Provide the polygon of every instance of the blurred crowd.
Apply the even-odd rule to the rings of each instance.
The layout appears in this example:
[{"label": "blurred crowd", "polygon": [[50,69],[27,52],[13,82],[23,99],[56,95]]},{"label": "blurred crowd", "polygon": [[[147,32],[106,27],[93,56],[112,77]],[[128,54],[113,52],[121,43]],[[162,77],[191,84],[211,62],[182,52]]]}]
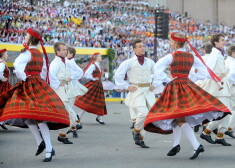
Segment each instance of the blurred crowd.
[{"label": "blurred crowd", "polygon": [[[95,0],[91,1],[79,0],[67,0],[63,1],[59,0],[48,0],[36,1],[37,4],[32,5],[27,1],[3,0],[0,6],[0,42],[15,43],[23,44],[25,34],[24,30],[30,27],[35,27],[41,30],[43,33],[45,45],[52,45],[58,41],[62,41],[74,47],[93,47],[112,48],[116,50],[117,54],[115,61],[116,67],[123,61],[132,56],[133,52],[131,44],[132,39],[141,38],[144,42],[146,46],[146,56],[150,58],[154,59],[154,29],[155,25],[154,18],[154,9],[148,6],[147,0]],[[215,25],[208,21],[198,21],[167,10],[170,14],[170,23],[169,27],[170,31],[182,31],[186,33],[193,46],[203,55],[202,51],[203,45],[209,41],[211,36],[216,33],[222,33],[226,34],[226,39],[227,45],[235,43],[235,27],[231,27],[223,24]],[[162,57],[171,51],[168,40],[158,39],[157,56]]]}]

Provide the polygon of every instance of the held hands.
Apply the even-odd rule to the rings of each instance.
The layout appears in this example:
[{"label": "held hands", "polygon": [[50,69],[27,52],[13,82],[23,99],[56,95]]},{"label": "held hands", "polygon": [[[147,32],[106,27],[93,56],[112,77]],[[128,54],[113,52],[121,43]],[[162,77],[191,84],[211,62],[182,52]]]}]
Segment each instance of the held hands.
[{"label": "held hands", "polygon": [[72,81],[72,78],[68,77],[70,78],[67,79],[68,83]]},{"label": "held hands", "polygon": [[99,77],[95,77],[95,80],[99,80]]},{"label": "held hands", "polygon": [[137,90],[137,87],[133,86],[129,86],[127,89],[128,91],[133,92]]}]

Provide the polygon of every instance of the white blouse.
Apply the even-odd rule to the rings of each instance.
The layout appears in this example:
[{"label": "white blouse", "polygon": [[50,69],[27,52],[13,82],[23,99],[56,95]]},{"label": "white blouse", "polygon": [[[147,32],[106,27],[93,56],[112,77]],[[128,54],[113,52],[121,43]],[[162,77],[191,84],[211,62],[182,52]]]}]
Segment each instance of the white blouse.
[{"label": "white blouse", "polygon": [[95,62],[94,64],[91,64],[85,73],[84,76],[86,79],[95,81],[97,79],[93,78],[92,74],[95,69],[96,69],[95,65],[93,65],[96,64],[101,73],[101,69],[100,66],[98,62]]},{"label": "white blouse", "polygon": [[[3,80],[6,78],[2,75],[4,75],[5,63],[1,62],[3,63],[0,63],[0,80],[4,81]],[[4,60],[0,59],[0,62]]]},{"label": "white blouse", "polygon": [[[16,59],[14,63],[15,72],[17,77],[21,80],[25,81],[27,77],[24,71],[27,64],[31,59],[31,55],[30,50],[29,52],[28,50],[24,52],[19,55]],[[45,80],[46,78],[46,73],[47,71],[46,66],[46,62],[43,56],[43,65],[42,70],[40,74],[41,78]],[[29,49],[32,48],[37,48],[37,46],[30,46]]]},{"label": "white blouse", "polygon": [[[153,84],[155,87],[159,87],[162,86],[163,81],[164,82],[168,83],[172,81],[172,80],[165,71],[165,69],[169,67],[173,60],[173,55],[171,54],[169,54],[164,57],[158,60],[158,61],[154,66],[154,75]],[[194,57],[194,61],[193,66],[190,71],[188,78],[194,82],[197,80],[202,80],[206,78],[208,78],[209,74],[205,66],[201,61],[200,59],[195,56]],[[182,48],[181,48],[176,51],[186,51]],[[196,69],[199,71],[195,72],[195,70]]]},{"label": "white blouse", "polygon": [[83,72],[83,71],[76,63],[74,59],[74,58],[72,59],[66,59],[66,66],[71,75],[72,82],[73,81],[77,80],[75,81],[77,81],[82,78]]}]

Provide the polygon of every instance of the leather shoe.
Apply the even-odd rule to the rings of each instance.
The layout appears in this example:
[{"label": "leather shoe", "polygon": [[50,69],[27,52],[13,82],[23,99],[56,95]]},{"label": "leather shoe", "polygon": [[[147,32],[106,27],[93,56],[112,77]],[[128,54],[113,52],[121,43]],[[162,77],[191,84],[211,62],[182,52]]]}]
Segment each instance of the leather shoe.
[{"label": "leather shoe", "polygon": [[212,140],[211,136],[203,134],[204,133],[201,133],[200,138],[201,138],[207,141],[209,143],[214,144],[216,143]]},{"label": "leather shoe", "polygon": [[233,132],[227,131],[224,133],[229,136],[230,136],[230,137],[235,139],[235,135],[234,137]]},{"label": "leather shoe", "polygon": [[226,139],[216,139],[215,142],[217,144],[222,144],[224,146],[230,146],[232,145],[228,143],[224,140]]},{"label": "leather shoe", "polygon": [[167,156],[174,156],[179,152],[181,148],[180,149],[180,145],[178,145],[174,147],[167,153]]},{"label": "leather shoe", "polygon": [[6,124],[0,124],[0,126],[3,128],[1,129],[8,130],[6,126],[4,125]]},{"label": "leather shoe", "polygon": [[204,148],[203,145],[200,145],[193,155],[194,156],[190,157],[191,160],[197,158],[200,153],[203,152],[204,152]]},{"label": "leather shoe", "polygon": [[45,162],[50,162],[51,161],[53,156],[55,156],[55,151],[52,147],[52,151],[50,152],[45,152],[47,153],[51,153],[51,156],[48,158],[46,158],[42,161]]},{"label": "leather shoe", "polygon": [[145,145],[144,141],[141,141],[140,144],[141,147],[144,148],[149,148],[149,147]]},{"label": "leather shoe", "polygon": [[35,156],[37,156],[43,152],[46,146],[45,147],[45,142],[43,140],[38,147],[37,151],[36,152]]},{"label": "leather shoe", "polygon": [[61,142],[65,144],[73,144],[73,142],[69,141],[67,137],[63,138],[62,139],[59,135],[57,139],[60,143]]},{"label": "leather shoe", "polygon": [[104,121],[100,120],[101,119],[96,118],[96,121],[102,125],[105,125]]},{"label": "leather shoe", "polygon": [[81,124],[79,122],[76,126],[77,131],[78,129],[82,129],[83,128]]},{"label": "leather shoe", "polygon": [[194,126],[194,132],[198,132],[199,130],[200,125],[196,125],[198,126]]}]

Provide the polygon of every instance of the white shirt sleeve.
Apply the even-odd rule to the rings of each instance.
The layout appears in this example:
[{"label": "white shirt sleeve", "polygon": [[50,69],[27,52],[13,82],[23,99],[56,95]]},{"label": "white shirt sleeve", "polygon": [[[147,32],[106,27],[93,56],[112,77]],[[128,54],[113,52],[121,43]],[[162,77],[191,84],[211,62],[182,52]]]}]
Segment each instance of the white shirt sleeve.
[{"label": "white shirt sleeve", "polygon": [[84,76],[86,79],[95,81],[97,79],[93,78],[92,74],[95,69],[95,65],[93,64],[91,64],[84,75]]},{"label": "white shirt sleeve", "polygon": [[21,80],[25,81],[26,79],[26,75],[24,71],[27,64],[31,59],[31,53],[29,51],[25,51],[25,52],[20,54],[16,59],[14,63],[15,72],[17,77]]},{"label": "white shirt sleeve", "polygon": [[46,80],[47,70],[46,65],[46,61],[44,57],[43,58],[43,65],[42,70],[40,74],[41,78],[44,80]]},{"label": "white shirt sleeve", "polygon": [[235,62],[229,64],[229,69],[228,80],[233,84],[235,84],[235,67],[234,69],[235,65]]},{"label": "white shirt sleeve", "polygon": [[4,63],[0,63],[0,80],[4,80],[5,77],[3,76],[5,67],[5,64]]},{"label": "white shirt sleeve", "polygon": [[158,60],[156,64],[154,66],[153,84],[156,87],[161,87],[163,82],[169,83],[170,81],[171,83],[171,79],[168,77],[167,73],[165,73],[166,68],[169,67],[169,66],[172,62],[173,58],[172,54],[169,54],[164,57]]},{"label": "white shirt sleeve", "polygon": [[206,63],[207,66],[213,71],[214,71],[216,67],[216,63],[218,58],[219,53],[212,52],[208,57]]},{"label": "white shirt sleeve", "polygon": [[52,61],[49,68],[49,73],[50,85],[54,90],[58,89],[59,86],[61,82],[60,81],[57,76],[58,70],[59,72],[59,67],[56,62]]},{"label": "white shirt sleeve", "polygon": [[114,77],[116,86],[118,87],[116,88],[123,88],[127,89],[128,88],[130,84],[128,83],[124,80],[125,78],[125,76],[127,72],[130,68],[131,60],[129,60],[131,59],[127,60],[121,63],[120,65],[116,71]]},{"label": "white shirt sleeve", "polygon": [[203,80],[207,78],[211,78],[210,77],[209,73],[206,67],[202,62],[197,56],[194,56],[194,62],[189,74],[189,79],[190,79],[194,82],[196,82],[198,80]]},{"label": "white shirt sleeve", "polygon": [[74,80],[78,80],[82,78],[83,74],[83,70],[78,66],[74,60],[69,60],[69,62],[67,62],[71,65],[69,65],[71,69],[71,79]]}]

